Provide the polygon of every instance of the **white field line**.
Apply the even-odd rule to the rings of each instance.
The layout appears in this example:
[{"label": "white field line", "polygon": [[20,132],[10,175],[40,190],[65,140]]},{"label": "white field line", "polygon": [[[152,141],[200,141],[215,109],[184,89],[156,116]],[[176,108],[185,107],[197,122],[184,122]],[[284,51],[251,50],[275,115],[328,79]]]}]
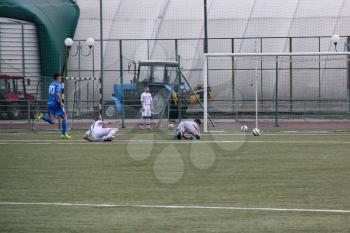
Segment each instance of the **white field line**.
[{"label": "white field line", "polygon": [[189,205],[146,205],[134,204],[136,205],[130,204],[102,204],[80,203],[61,203],[31,202],[0,202],[0,205],[20,206],[23,205],[29,206],[33,205],[38,206],[66,206],[89,207],[108,207],[131,208],[147,208],[170,209],[187,209],[198,210],[202,209],[215,210],[236,210],[259,211],[266,211],[289,212],[311,212],[316,213],[320,212],[327,213],[350,213],[350,210],[334,209],[307,209],[301,208],[303,209],[293,208],[281,208],[259,207],[245,207],[223,206],[211,206]]},{"label": "white field line", "polygon": [[[263,132],[264,137],[265,136],[350,136],[350,133],[346,132],[306,132],[302,133],[300,131],[296,132],[291,132],[289,133],[285,132],[277,133],[273,133]],[[129,136],[138,135],[153,136],[162,135],[167,136],[165,135],[173,136],[174,134],[173,132],[165,133],[166,132],[152,133],[145,133],[132,132],[128,133],[119,133],[118,135],[122,136],[127,135],[125,136],[131,135]],[[35,132],[37,133],[29,132],[14,133],[8,132],[0,132],[0,136],[3,135],[36,135],[55,134],[60,135],[60,132]],[[249,136],[252,134],[250,133],[218,133],[214,132],[216,133],[201,133],[201,135],[205,135],[222,136]]]},{"label": "white field line", "polygon": [[339,141],[303,140],[298,141],[286,140],[256,140],[252,141],[244,140],[220,140],[216,141],[200,140],[193,141],[189,140],[132,140],[134,139],[126,140],[118,140],[118,139],[112,142],[98,142],[94,143],[81,140],[65,140],[67,141],[61,140],[0,140],[0,145],[4,145],[13,144],[15,145],[20,144],[32,144],[36,145],[57,144],[61,144],[70,145],[75,144],[94,145],[117,144],[193,144],[211,144],[234,143],[276,143],[299,144],[350,144],[350,141]]}]

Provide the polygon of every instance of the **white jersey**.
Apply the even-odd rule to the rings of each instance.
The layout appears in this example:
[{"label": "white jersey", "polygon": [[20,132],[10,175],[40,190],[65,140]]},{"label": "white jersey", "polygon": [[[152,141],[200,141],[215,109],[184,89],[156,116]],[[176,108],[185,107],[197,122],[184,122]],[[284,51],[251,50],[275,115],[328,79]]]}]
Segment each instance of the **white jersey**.
[{"label": "white jersey", "polygon": [[98,130],[103,128],[103,122],[102,120],[98,120],[91,124],[89,131],[91,132],[91,133],[95,131],[99,131]]},{"label": "white jersey", "polygon": [[141,99],[140,99],[143,104],[146,105],[150,106],[152,102],[152,97],[151,93],[147,92],[143,92],[141,95]]},{"label": "white jersey", "polygon": [[200,135],[200,131],[197,123],[193,121],[185,121],[181,122],[178,126],[178,129],[182,131],[184,133],[196,135]]},{"label": "white jersey", "polygon": [[102,141],[111,134],[112,136],[113,132],[111,131],[115,129],[109,128],[103,128],[103,121],[101,120],[97,120],[91,125],[89,131],[87,132],[94,140],[98,141]]}]

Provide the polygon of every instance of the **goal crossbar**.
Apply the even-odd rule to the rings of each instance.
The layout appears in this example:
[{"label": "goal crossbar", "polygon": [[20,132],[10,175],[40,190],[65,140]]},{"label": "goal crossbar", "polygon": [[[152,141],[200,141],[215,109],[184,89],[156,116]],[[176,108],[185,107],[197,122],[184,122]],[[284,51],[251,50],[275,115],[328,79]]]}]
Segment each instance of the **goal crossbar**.
[{"label": "goal crossbar", "polygon": [[282,52],[278,53],[204,53],[205,58],[210,57],[260,57],[265,56],[263,57],[270,56],[321,56],[346,55],[350,55],[350,52]]},{"label": "goal crossbar", "polygon": [[208,58],[211,57],[267,57],[271,57],[302,56],[339,56],[343,55],[346,56],[350,56],[350,52],[277,52],[275,53],[204,53],[203,74],[203,87],[204,85],[203,102],[204,107],[203,116],[203,126],[204,132],[208,132]]}]

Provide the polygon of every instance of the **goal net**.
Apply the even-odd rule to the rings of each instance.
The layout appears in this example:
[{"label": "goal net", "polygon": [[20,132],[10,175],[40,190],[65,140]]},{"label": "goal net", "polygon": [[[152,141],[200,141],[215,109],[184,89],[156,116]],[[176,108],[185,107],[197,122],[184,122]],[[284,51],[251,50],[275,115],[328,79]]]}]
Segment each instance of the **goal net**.
[{"label": "goal net", "polygon": [[[296,52],[292,53],[206,53],[203,67],[204,97],[204,131],[213,130],[212,124],[208,124],[208,118],[214,120],[215,130],[222,129],[238,130],[241,125],[246,125],[250,128],[258,127],[264,130],[282,129],[299,130],[330,130],[350,130],[350,58],[350,52]],[[207,88],[214,94],[208,99]]]}]

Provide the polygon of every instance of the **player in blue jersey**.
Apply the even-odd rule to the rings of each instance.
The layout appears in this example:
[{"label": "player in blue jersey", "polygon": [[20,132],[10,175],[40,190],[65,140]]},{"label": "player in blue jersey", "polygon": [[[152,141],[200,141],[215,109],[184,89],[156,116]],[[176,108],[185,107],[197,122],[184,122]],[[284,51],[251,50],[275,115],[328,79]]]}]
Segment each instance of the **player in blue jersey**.
[{"label": "player in blue jersey", "polygon": [[53,76],[53,82],[50,84],[49,89],[48,110],[48,114],[45,114],[45,115],[41,113],[37,114],[35,118],[37,121],[42,120],[46,121],[50,124],[54,124],[55,122],[55,118],[57,117],[61,117],[62,119],[61,124],[62,136],[60,136],[64,139],[71,139],[71,137],[67,132],[67,116],[64,109],[64,104],[61,96],[62,86],[61,75],[57,73],[56,72]]}]

